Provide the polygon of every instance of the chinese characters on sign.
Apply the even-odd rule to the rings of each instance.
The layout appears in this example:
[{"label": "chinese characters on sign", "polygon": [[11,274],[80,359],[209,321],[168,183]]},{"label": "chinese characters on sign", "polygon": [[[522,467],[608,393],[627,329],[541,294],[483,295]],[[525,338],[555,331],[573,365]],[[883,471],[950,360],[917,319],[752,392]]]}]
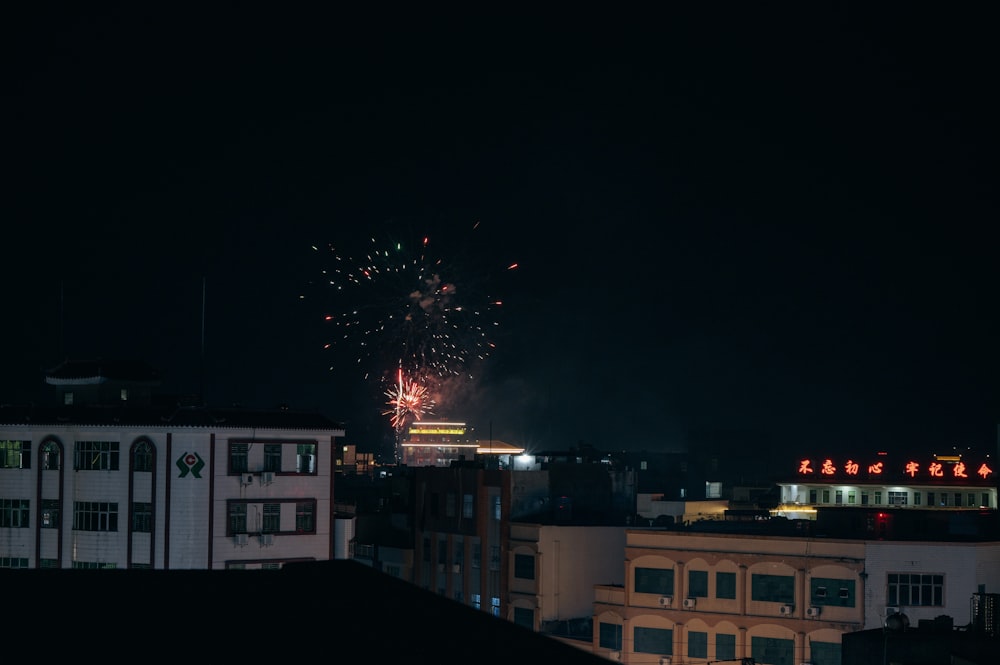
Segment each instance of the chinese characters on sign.
[{"label": "chinese characters on sign", "polygon": [[[936,460],[925,464],[915,460],[908,460],[899,467],[903,474],[913,479],[924,478],[949,478],[957,480],[969,479],[970,468],[962,460],[947,466]],[[798,464],[798,475],[813,476],[818,468],[820,476],[835,476],[839,471],[848,476],[858,476],[862,466],[857,460],[847,459],[839,469],[833,458],[825,458],[815,465],[811,459],[801,459]],[[879,461],[866,466],[868,477],[881,476],[889,469],[885,461]],[[995,471],[985,463],[981,463],[973,473],[984,480],[990,479]]]}]

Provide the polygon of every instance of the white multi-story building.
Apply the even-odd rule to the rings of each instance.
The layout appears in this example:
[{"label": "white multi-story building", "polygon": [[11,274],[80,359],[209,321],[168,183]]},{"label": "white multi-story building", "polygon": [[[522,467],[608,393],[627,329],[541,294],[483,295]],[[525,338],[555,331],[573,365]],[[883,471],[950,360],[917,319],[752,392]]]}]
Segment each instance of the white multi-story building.
[{"label": "white multi-story building", "polygon": [[345,433],[343,427],[320,415],[280,409],[273,411],[156,405],[141,388],[149,382],[113,364],[79,363],[62,365],[48,375],[48,383],[58,386],[60,403],[54,407],[0,406],[0,568],[111,568],[210,569],[278,567],[286,561],[334,559],[333,463],[337,442]]}]

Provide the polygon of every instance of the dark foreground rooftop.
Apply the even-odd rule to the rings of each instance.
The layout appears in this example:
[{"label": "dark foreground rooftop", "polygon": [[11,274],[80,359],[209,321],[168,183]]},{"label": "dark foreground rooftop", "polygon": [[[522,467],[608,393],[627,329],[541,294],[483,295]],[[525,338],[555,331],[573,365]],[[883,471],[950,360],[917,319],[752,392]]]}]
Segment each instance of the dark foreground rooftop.
[{"label": "dark foreground rooftop", "polygon": [[44,645],[45,660],[89,654],[102,659],[217,658],[256,661],[274,656],[285,662],[342,657],[355,662],[429,664],[549,662],[564,665],[608,665],[602,658],[424,590],[353,561],[290,563],[278,571],[0,570],[0,583],[9,610],[26,619],[19,622],[18,639],[25,644]]}]

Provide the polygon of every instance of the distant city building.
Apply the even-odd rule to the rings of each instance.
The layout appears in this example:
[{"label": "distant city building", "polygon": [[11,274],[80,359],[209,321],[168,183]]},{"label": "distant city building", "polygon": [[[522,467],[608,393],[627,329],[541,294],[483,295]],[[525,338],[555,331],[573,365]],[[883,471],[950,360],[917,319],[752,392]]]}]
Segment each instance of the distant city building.
[{"label": "distant city building", "polygon": [[334,559],[333,460],[345,429],[321,415],[281,409],[273,411],[211,408],[155,401],[156,372],[131,363],[67,362],[48,373],[46,380],[57,388],[56,406],[0,406],[0,566],[7,568],[127,568],[178,569],[277,568],[288,561]]},{"label": "distant city building", "polygon": [[444,422],[414,421],[407,429],[407,435],[401,443],[401,463],[406,466],[421,466],[448,467],[454,462],[470,462],[480,458],[484,459],[491,468],[511,468],[513,458],[523,453],[525,449],[499,440],[481,440],[468,438],[466,422]]}]

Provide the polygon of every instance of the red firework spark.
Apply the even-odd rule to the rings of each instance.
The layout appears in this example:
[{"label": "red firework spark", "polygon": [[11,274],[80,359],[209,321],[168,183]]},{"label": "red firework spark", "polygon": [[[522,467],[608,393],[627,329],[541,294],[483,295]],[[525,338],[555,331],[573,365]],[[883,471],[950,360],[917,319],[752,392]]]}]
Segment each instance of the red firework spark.
[{"label": "red firework spark", "polygon": [[404,378],[402,369],[398,369],[397,383],[384,393],[389,399],[386,404],[393,408],[383,411],[383,415],[391,415],[391,422],[396,431],[402,431],[409,416],[419,421],[422,416],[432,413],[434,403],[426,386],[414,380]]}]

